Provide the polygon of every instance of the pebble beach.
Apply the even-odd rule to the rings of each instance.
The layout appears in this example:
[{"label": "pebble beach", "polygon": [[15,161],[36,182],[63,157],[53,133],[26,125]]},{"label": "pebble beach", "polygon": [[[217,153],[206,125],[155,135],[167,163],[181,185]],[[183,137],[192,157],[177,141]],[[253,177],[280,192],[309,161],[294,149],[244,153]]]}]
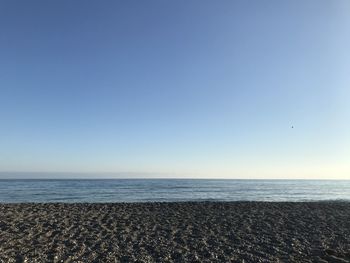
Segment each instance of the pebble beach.
[{"label": "pebble beach", "polygon": [[61,203],[40,203],[0,204],[0,262],[210,262],[350,262],[350,202],[190,202],[166,203],[109,203],[101,204],[75,203],[71,204]]}]

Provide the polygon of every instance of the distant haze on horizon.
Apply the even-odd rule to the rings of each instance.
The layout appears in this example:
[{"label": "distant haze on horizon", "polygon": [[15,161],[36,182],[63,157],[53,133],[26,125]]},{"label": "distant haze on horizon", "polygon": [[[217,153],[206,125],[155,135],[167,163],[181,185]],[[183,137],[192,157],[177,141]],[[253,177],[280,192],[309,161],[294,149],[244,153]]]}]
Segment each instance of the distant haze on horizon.
[{"label": "distant haze on horizon", "polygon": [[50,175],[89,174],[98,178],[101,174],[172,178],[176,177],[262,179],[350,179],[350,0],[231,1],[184,0],[174,1],[68,1],[21,0],[0,2],[0,179],[10,174],[15,178],[37,173]]}]

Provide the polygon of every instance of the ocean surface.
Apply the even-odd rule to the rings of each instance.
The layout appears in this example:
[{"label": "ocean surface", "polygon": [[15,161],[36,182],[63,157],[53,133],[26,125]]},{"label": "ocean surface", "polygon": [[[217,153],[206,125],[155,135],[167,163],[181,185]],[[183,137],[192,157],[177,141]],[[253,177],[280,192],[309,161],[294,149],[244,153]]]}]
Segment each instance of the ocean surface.
[{"label": "ocean surface", "polygon": [[197,179],[193,180],[187,179],[116,179],[94,180],[21,180],[0,180],[0,202],[4,203],[29,202],[153,202],[192,201],[313,201],[322,201],[331,200],[350,201],[350,180],[345,181],[307,180],[215,180]]}]

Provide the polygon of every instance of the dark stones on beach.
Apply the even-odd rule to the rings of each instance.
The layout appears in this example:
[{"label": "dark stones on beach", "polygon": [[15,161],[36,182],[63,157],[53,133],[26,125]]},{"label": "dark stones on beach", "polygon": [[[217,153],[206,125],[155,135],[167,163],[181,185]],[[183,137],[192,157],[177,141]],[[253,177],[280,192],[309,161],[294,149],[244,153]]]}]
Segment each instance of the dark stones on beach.
[{"label": "dark stones on beach", "polygon": [[0,204],[0,262],[157,262],[341,262],[350,262],[350,203],[334,202],[290,203],[238,202],[185,202],[183,203],[85,204]]}]

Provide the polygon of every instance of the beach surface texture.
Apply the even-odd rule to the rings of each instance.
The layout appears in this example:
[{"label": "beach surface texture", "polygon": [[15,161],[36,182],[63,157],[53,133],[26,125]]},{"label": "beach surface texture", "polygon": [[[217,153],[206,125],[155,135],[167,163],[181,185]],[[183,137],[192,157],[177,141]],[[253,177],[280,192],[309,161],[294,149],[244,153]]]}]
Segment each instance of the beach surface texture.
[{"label": "beach surface texture", "polygon": [[0,262],[350,262],[350,202],[273,203],[259,202],[184,202],[182,203],[151,203],[69,204],[31,204],[0,204]]}]

